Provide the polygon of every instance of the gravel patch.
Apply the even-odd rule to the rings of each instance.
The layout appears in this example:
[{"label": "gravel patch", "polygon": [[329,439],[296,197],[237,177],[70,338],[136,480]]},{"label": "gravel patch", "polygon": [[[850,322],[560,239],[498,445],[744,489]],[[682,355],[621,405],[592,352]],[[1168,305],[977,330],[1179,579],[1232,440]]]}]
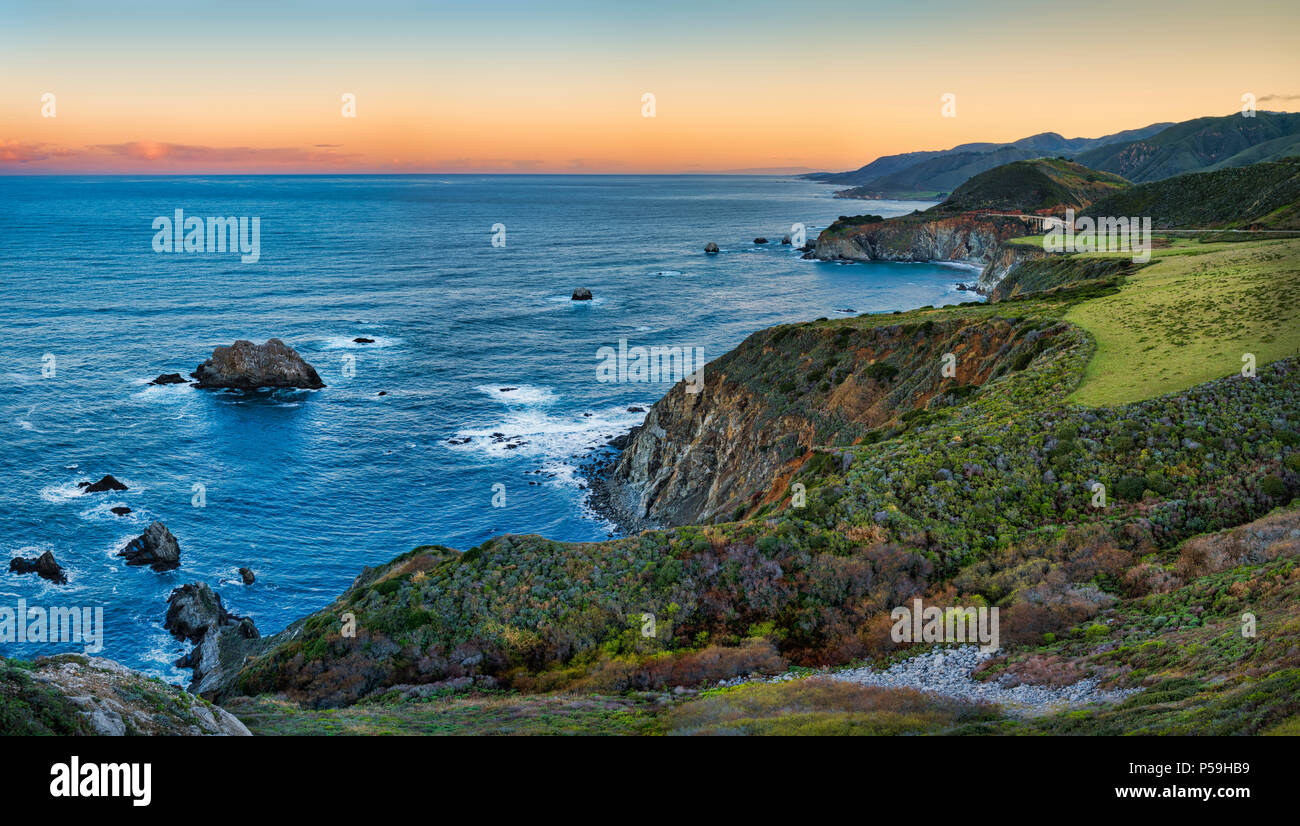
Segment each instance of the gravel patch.
[{"label": "gravel patch", "polygon": [[1018,716],[1035,716],[1093,705],[1118,702],[1135,693],[1139,689],[1100,690],[1096,679],[1087,679],[1059,688],[1022,684],[1010,688],[997,678],[982,682],[971,679],[971,672],[984,660],[997,656],[999,652],[982,653],[977,645],[936,649],[897,663],[882,671],[868,667],[825,673],[829,678],[884,688],[908,688],[930,693],[973,701],[984,701],[1001,705],[1007,713]]}]

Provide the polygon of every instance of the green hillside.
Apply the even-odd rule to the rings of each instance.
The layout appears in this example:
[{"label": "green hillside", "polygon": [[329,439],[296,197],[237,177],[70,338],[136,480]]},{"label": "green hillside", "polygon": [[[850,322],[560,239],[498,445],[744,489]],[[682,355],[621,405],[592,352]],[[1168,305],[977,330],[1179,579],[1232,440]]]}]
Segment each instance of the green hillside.
[{"label": "green hillside", "polygon": [[1300,114],[1259,111],[1252,119],[1238,113],[1221,117],[1205,117],[1177,124],[1148,137],[1088,150],[1076,156],[1076,160],[1089,167],[1115,173],[1135,182],[1154,181],[1190,172],[1219,168],[1221,164],[1242,165],[1265,160],[1272,160],[1295,153],[1295,138],[1300,135]]},{"label": "green hillside", "polygon": [[1221,228],[1300,229],[1300,156],[1277,162],[1268,162],[1204,173],[1191,173],[1160,181],[1138,185],[1110,195],[1087,208],[1082,214],[1088,216],[1150,216],[1156,228]]},{"label": "green hillside", "polygon": [[1010,163],[978,174],[956,189],[944,203],[929,211],[949,213],[979,211],[1063,212],[1067,208],[1080,209],[1101,198],[1109,196],[1127,187],[1129,183],[1119,176],[1094,170],[1061,158],[1040,158]]}]

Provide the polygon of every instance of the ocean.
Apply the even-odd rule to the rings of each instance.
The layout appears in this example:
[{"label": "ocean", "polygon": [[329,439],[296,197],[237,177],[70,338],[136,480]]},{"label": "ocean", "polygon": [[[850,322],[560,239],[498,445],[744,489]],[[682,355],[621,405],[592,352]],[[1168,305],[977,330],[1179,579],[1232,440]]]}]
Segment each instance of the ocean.
[{"label": "ocean", "polygon": [[[252,617],[265,635],[334,600],[362,570],[424,543],[465,549],[501,533],[535,533],[559,540],[601,540],[616,530],[589,509],[579,467],[591,451],[632,427],[671,384],[598,381],[600,347],[697,347],[707,360],[718,357],[761,328],[781,323],[974,300],[955,283],[973,280],[973,271],[949,265],[807,262],[780,238],[801,221],[812,238],[840,214],[903,214],[926,203],[835,201],[832,187],[781,176],[354,176],[0,177],[0,423],[6,435],[0,449],[0,604],[104,608],[104,656],[178,684],[190,677],[171,663],[191,648],[162,630],[167,595],[182,583],[206,581],[220,592],[229,611]],[[159,373],[189,374],[218,344],[280,337],[318,369],[326,389],[238,394],[148,384]],[[256,217],[260,226],[258,261],[244,264],[238,252],[156,252],[154,221],[181,208],[187,216]],[[115,554],[156,519],[180,540],[182,567],[166,573],[126,566]],[[52,551],[70,578],[66,586],[8,572],[4,559]],[[0,646],[7,657],[79,651],[82,645],[32,642]],[[84,495],[77,485],[108,473],[128,484],[127,491]],[[592,302],[570,300],[578,287],[592,290]],[[242,565],[257,573],[255,585],[240,583]]]}]

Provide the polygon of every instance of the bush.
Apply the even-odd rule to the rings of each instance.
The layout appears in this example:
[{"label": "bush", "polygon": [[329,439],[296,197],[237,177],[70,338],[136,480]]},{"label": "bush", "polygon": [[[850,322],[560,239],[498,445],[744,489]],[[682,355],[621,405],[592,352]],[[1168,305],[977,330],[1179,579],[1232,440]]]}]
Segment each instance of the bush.
[{"label": "bush", "polygon": [[1269,474],[1263,478],[1260,484],[1260,488],[1264,495],[1274,499],[1287,499],[1287,487],[1284,481],[1280,477],[1275,474]]},{"label": "bush", "polygon": [[1142,476],[1126,476],[1121,478],[1115,487],[1116,496],[1125,501],[1140,501],[1148,485],[1147,479]]}]

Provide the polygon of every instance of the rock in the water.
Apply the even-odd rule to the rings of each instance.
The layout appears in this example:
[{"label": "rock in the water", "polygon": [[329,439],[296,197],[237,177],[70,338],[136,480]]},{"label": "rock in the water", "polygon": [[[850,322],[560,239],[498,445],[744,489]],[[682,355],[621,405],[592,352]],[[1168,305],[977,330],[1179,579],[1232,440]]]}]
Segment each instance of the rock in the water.
[{"label": "rock in the water", "polygon": [[782,237],[781,244],[784,245],[791,245],[792,243],[791,236],[787,234]]},{"label": "rock in the water", "polygon": [[768,239],[764,237],[758,237],[754,239],[754,243],[760,245],[768,243]]},{"label": "rock in the water", "polygon": [[188,382],[178,373],[172,373],[168,374],[161,374],[149,383],[155,385],[184,384]]},{"label": "rock in the water", "polygon": [[131,513],[132,512],[130,508],[125,506],[115,506],[110,509],[112,513],[119,516],[123,516]]},{"label": "rock in the water", "polygon": [[714,242],[707,242],[704,248],[704,252],[711,254],[715,254],[719,252],[719,246]]},{"label": "rock in the water", "polygon": [[99,492],[127,490],[127,486],[118,480],[110,474],[103,477],[98,481],[93,483],[79,483],[79,486],[83,488],[83,493],[95,493]]},{"label": "rock in the water", "polygon": [[247,655],[255,649],[248,641],[260,639],[260,633],[251,619],[230,613],[223,607],[220,595],[204,583],[190,583],[174,590],[169,597],[164,626],[176,639],[196,643],[194,650],[176,662],[179,667],[192,669],[193,675],[190,692],[201,695],[212,694],[222,688],[224,682],[236,673]]},{"label": "rock in the water", "polygon": [[255,581],[255,576],[253,571],[247,567],[240,567],[239,573],[245,585],[252,585]]},{"label": "rock in the water", "polygon": [[9,567],[10,572],[22,574],[35,573],[39,576],[57,584],[67,584],[67,578],[62,568],[57,562],[51,551],[47,551],[35,559],[15,558],[11,560]]},{"label": "rock in the water", "polygon": [[156,571],[166,571],[179,567],[180,549],[175,537],[160,521],[154,521],[141,536],[134,539],[121,550],[118,555],[126,558],[128,565],[149,565]]},{"label": "rock in the water", "polygon": [[632,413],[637,413],[646,412],[646,408],[639,406],[630,406],[627,408],[627,412]]},{"label": "rock in the water", "polygon": [[578,301],[588,301],[593,299],[591,291],[586,288],[575,288],[572,294],[571,300]]},{"label": "rock in the water", "polygon": [[374,343],[375,340],[373,338],[361,337],[357,337],[353,339],[354,343],[359,343],[363,344]]},{"label": "rock in the water", "polygon": [[210,357],[191,374],[202,388],[254,389],[263,387],[278,388],[319,389],[325,387],[316,370],[295,351],[280,340],[274,338],[259,346],[247,340],[240,340],[229,346],[217,346]]}]

